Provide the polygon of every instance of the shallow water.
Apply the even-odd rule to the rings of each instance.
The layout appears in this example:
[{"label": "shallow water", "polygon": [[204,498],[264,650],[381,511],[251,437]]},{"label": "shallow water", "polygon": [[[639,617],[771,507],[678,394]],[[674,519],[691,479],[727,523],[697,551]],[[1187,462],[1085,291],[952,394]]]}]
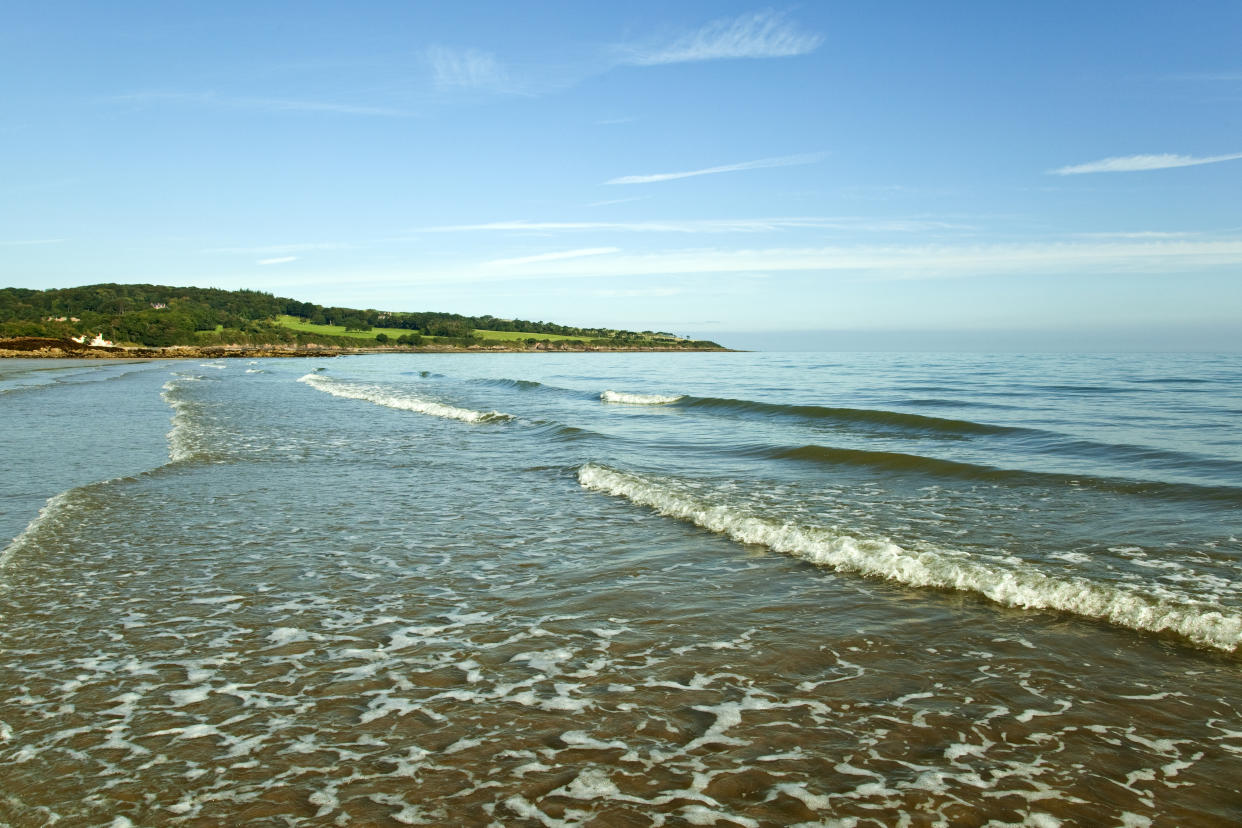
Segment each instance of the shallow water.
[{"label": "shallow water", "polygon": [[693,354],[575,355],[422,355],[205,363],[0,363],[1,444],[11,472],[0,484],[0,529],[13,540],[0,554],[0,819],[15,824],[897,825],[1220,824],[1242,816],[1241,669],[1242,368],[1235,357]]}]

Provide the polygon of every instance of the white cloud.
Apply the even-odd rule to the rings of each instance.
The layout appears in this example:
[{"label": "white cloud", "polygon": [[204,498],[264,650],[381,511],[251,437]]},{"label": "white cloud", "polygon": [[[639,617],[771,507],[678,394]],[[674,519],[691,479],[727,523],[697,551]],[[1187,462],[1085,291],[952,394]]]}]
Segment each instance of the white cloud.
[{"label": "white cloud", "polygon": [[1130,272],[1171,274],[1190,269],[1224,266],[1242,266],[1242,239],[1210,241],[1049,242],[1022,244],[865,246],[742,249],[698,248],[601,257],[569,263],[538,257],[490,262],[486,273],[471,265],[429,276],[433,280],[471,281],[501,279],[612,277],[687,274],[809,272],[849,272],[881,279],[917,279],[991,276],[1125,273]]},{"label": "white cloud", "polygon": [[515,93],[519,90],[507,71],[494,55],[475,49],[456,49],[440,46],[434,46],[427,49],[426,56],[431,65],[435,85],[442,90],[475,90],[488,92]]},{"label": "white cloud", "polygon": [[499,259],[484,263],[483,267],[504,267],[570,259],[619,253],[621,248],[611,247],[601,247],[599,248],[587,248],[547,253],[515,258]]},{"label": "white cloud", "polygon": [[658,298],[678,295],[686,292],[683,288],[661,287],[654,288],[616,289],[606,289],[594,291],[594,295],[609,298]]},{"label": "white cloud", "polygon": [[211,248],[200,251],[206,254],[234,254],[249,255],[282,254],[312,251],[351,249],[352,245],[344,243],[330,242],[322,242],[318,243],[299,243],[281,244],[247,247],[231,247]]},{"label": "white cloud", "polygon": [[1144,171],[1210,164],[1242,158],[1242,153],[1207,157],[1199,157],[1171,154],[1134,155],[1119,157],[1112,157],[1082,164],[1062,167],[1048,172],[1057,175],[1071,175],[1106,172],[1125,172]]},{"label": "white cloud", "polygon": [[280,257],[258,260],[258,265],[271,265],[282,264],[295,261],[299,258],[295,256],[286,256],[284,257]]},{"label": "white cloud", "polygon": [[658,45],[622,47],[622,63],[643,66],[721,59],[786,57],[810,53],[824,41],[821,35],[801,29],[797,24],[786,21],[781,13],[762,11],[737,17],[717,20],[670,42]]},{"label": "white cloud", "polygon": [[1185,232],[1150,231],[1121,231],[1117,232],[1090,232],[1076,233],[1074,237],[1086,238],[1146,239],[1171,239],[1184,238],[1199,235],[1199,233]]},{"label": "white cloud", "polygon": [[539,222],[520,220],[464,225],[435,226],[420,228],[418,232],[489,232],[531,233],[611,231],[646,233],[674,233],[693,234],[770,232],[793,229],[847,230],[853,232],[921,232],[945,230],[972,230],[971,226],[934,220],[916,219],[876,219],[860,217],[780,217],[776,218],[642,221]]},{"label": "white cloud", "polygon": [[811,164],[816,163],[824,158],[825,154],[821,152],[768,158],[689,171],[625,176],[614,178],[603,183],[607,185],[624,184],[639,184],[652,183],[698,176],[740,171]]}]

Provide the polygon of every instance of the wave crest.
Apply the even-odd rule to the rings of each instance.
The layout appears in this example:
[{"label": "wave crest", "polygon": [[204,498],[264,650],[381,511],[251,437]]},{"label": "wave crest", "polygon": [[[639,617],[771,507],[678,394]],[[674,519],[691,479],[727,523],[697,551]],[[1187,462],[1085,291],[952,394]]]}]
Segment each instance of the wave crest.
[{"label": "wave crest", "polygon": [[366,401],[377,405],[471,423],[490,422],[514,419],[511,415],[499,412],[480,412],[425,400],[403,392],[399,392],[376,385],[355,384],[337,381],[317,373],[310,373],[300,377],[298,381],[336,397]]},{"label": "wave crest", "polygon": [[663,395],[630,393],[605,390],[600,395],[600,400],[607,403],[614,403],[634,405],[664,405],[671,404],[683,399],[683,395]]},{"label": "wave crest", "polygon": [[930,587],[974,593],[1007,607],[1062,611],[1137,630],[1175,633],[1195,643],[1233,652],[1242,641],[1242,616],[1225,612],[1215,605],[1191,599],[1172,600],[1113,585],[1080,578],[1052,576],[1029,567],[1009,569],[978,562],[959,552],[905,549],[885,539],[857,538],[828,528],[778,522],[747,514],[727,505],[702,501],[666,481],[587,464],[578,469],[579,484],[585,488],[619,497],[723,535],[741,543],[753,543],[835,569],[885,579],[913,587]]}]

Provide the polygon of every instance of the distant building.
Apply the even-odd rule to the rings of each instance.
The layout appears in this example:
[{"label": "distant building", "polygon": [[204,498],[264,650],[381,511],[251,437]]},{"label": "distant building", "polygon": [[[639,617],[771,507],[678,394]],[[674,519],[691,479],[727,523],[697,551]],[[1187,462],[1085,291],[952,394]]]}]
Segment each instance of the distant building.
[{"label": "distant building", "polygon": [[[114,343],[103,338],[101,333],[96,335],[89,343],[85,343],[92,347],[112,347]],[[72,341],[76,342],[81,344],[85,342],[85,335],[78,337],[71,337]]]}]

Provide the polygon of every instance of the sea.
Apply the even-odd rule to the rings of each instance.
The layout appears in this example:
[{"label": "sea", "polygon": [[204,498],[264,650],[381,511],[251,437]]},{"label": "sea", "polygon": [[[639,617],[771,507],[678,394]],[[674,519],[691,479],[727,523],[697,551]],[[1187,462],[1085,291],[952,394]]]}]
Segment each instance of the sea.
[{"label": "sea", "polygon": [[0,823],[15,826],[686,826],[1212,826],[1242,823],[1242,359],[1237,354],[463,353],[217,361],[0,360]]}]

